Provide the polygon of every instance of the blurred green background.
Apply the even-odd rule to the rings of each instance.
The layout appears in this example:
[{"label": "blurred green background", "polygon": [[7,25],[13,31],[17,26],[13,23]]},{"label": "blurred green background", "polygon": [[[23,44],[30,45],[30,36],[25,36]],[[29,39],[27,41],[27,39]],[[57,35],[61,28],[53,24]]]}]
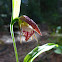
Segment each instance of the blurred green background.
[{"label": "blurred green background", "polygon": [[[20,15],[26,15],[33,19],[37,24],[41,23],[42,24],[47,24],[51,29],[51,27],[54,28],[58,26],[62,26],[61,20],[62,22],[62,1],[60,0],[22,0],[21,10],[19,11],[21,11]],[[6,25],[10,23],[11,13],[11,0],[0,0],[0,26]]]}]

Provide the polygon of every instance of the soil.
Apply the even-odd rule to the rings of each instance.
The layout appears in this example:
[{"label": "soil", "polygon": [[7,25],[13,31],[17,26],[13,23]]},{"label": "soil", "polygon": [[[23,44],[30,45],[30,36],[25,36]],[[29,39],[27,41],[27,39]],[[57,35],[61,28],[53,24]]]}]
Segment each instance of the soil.
[{"label": "soil", "polygon": [[[41,30],[43,35],[42,37],[40,36],[36,33],[36,35],[38,39],[40,41],[37,43],[37,41],[35,39],[34,40],[31,40],[27,42],[23,41],[21,45],[18,39],[16,39],[16,46],[17,46],[18,56],[19,57],[19,62],[23,62],[24,58],[34,48],[39,44],[39,45],[42,45],[45,44],[49,42],[50,43],[52,41],[48,40],[49,38],[48,30]],[[16,62],[16,59],[15,59],[14,48],[13,48],[13,45],[10,34],[9,34],[10,32],[7,30],[6,31],[4,30],[0,32],[0,62]],[[62,62],[62,54],[57,54],[53,52],[53,50],[49,51],[49,52],[46,52],[38,56],[33,62]],[[19,35],[16,36],[15,38],[17,38]],[[9,40],[9,42],[7,40]],[[7,42],[6,41],[7,41]]]}]

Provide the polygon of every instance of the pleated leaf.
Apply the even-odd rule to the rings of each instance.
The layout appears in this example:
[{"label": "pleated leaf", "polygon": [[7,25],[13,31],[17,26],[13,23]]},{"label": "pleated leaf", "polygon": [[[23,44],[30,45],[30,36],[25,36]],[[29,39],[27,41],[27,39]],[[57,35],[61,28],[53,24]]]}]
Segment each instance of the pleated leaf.
[{"label": "pleated leaf", "polygon": [[41,46],[38,46],[35,48],[29,53],[28,53],[24,59],[24,62],[31,62],[38,56],[42,53],[46,51],[48,51],[55,47],[56,46],[57,47],[59,45],[52,43],[48,43]]}]

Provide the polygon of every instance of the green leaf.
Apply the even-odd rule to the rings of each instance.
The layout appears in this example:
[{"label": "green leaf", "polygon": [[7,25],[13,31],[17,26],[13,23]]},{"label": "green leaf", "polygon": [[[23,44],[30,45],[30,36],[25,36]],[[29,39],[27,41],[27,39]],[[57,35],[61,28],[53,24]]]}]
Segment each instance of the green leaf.
[{"label": "green leaf", "polygon": [[35,48],[29,53],[28,53],[24,59],[24,62],[31,62],[38,56],[42,53],[46,51],[48,51],[55,47],[56,46],[57,48],[57,44],[52,43],[48,43],[41,46],[38,46]]},{"label": "green leaf", "polygon": [[20,8],[21,0],[12,0],[12,12],[13,10],[12,15],[13,19],[17,18],[18,17],[20,12]]},{"label": "green leaf", "polygon": [[62,54],[62,46],[58,45],[60,46],[56,48],[57,49],[53,51],[58,54]]},{"label": "green leaf", "polygon": [[52,43],[48,43],[48,45],[56,45],[54,46],[59,47],[59,45],[57,44]]}]

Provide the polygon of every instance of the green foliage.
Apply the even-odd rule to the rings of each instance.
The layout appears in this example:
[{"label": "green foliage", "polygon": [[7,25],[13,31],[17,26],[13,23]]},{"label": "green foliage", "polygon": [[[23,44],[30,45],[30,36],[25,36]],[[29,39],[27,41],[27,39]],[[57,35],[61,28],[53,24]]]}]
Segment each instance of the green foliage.
[{"label": "green foliage", "polygon": [[[57,49],[53,51],[58,54],[62,54],[62,27],[61,26],[57,26],[56,29],[56,31],[53,31],[51,36],[54,36],[52,41],[52,38],[51,41],[55,43],[59,45],[59,47],[55,48]],[[55,41],[53,41],[53,40],[54,40]]]},{"label": "green foliage", "polygon": [[57,41],[56,39],[56,43],[60,46],[57,48],[56,49],[54,52],[58,54],[62,54],[62,37],[60,36],[61,37],[56,37]]},{"label": "green foliage", "polygon": [[[15,38],[14,39],[13,26],[16,21],[19,21],[18,15],[19,16],[19,12],[20,12],[20,2],[21,0],[19,0],[17,1],[17,0],[12,0],[12,5],[13,7],[12,7],[12,19],[11,19],[10,30],[11,30],[11,36],[12,36],[13,44],[14,45],[15,55],[16,56],[16,60],[18,62],[18,54],[17,54],[17,48],[16,48]],[[55,46],[58,47],[58,45],[53,43],[47,43],[48,44],[42,45],[42,46],[38,46],[32,50],[30,53],[28,53],[28,55],[24,58],[24,62],[32,62],[37,56],[46,51],[49,51],[50,49],[54,48]],[[48,17],[50,14],[47,13],[45,13],[46,14],[46,18],[45,15],[41,15],[41,13],[37,13],[42,11],[40,11],[38,7],[40,7],[39,2],[40,2],[40,0],[37,0],[35,2],[37,2],[38,4],[34,4],[34,0],[29,0],[29,5],[31,6],[29,8],[27,12],[27,15],[29,15],[30,17],[35,17],[33,18],[34,19],[34,18],[37,19],[39,16],[41,21],[41,17],[40,16],[43,16],[43,18],[45,17],[45,19],[47,19],[48,20]],[[55,14],[51,14],[52,15],[57,17],[56,13]],[[33,7],[33,4],[34,6],[39,6],[35,8]],[[32,12],[30,13],[30,9]],[[36,17],[35,15],[37,15],[37,18]],[[50,13],[49,11],[46,11]],[[49,15],[47,16],[47,14]],[[56,18],[54,18],[56,20]],[[51,19],[49,19],[50,21]],[[16,4],[15,4],[16,1]],[[19,6],[18,3],[19,3]],[[31,2],[33,2],[31,3]],[[37,11],[39,11],[37,12]],[[33,13],[31,14],[31,13]],[[21,22],[20,23],[21,24]],[[35,11],[36,10],[36,11]],[[30,14],[29,14],[30,13]],[[38,21],[39,22],[39,21]],[[61,49],[61,48],[60,48]],[[57,52],[57,51],[56,52]]]},{"label": "green foliage", "polygon": [[[60,15],[59,14],[57,8],[58,10],[58,0],[28,0],[28,3],[27,4],[23,3],[22,2],[21,10],[21,14],[25,14],[31,18],[37,23],[41,23],[39,22],[43,23],[47,23],[48,21],[48,25],[50,25],[55,24],[56,25],[55,23],[59,24],[58,23],[59,20],[58,19]],[[24,8],[25,8],[25,9],[24,10]],[[58,20],[58,21],[57,22],[57,20]]]},{"label": "green foliage", "polygon": [[2,25],[6,25],[10,23],[11,11],[11,0],[0,0],[0,21],[3,21],[1,22],[0,23],[1,27]]},{"label": "green foliage", "polygon": [[60,46],[56,48],[57,49],[53,51],[58,54],[62,54],[62,46]]},{"label": "green foliage", "polygon": [[35,48],[29,53],[28,53],[24,59],[24,62],[31,62],[38,56],[42,53],[46,51],[48,51],[55,47],[55,46],[58,47],[58,45],[53,43],[48,43],[41,46],[38,46]]},{"label": "green foliage", "polygon": [[[33,19],[36,23],[45,23],[49,25],[49,29],[51,27],[51,29],[55,28],[56,29],[57,26],[62,26],[61,22],[62,22],[62,16],[59,14],[59,10],[58,9],[60,8],[59,6],[61,5],[59,4],[58,0],[24,0],[22,1],[21,12],[20,12],[20,15],[23,15],[23,14],[28,16]],[[7,17],[4,17],[2,18],[2,17],[0,18],[1,21],[3,21],[3,22],[0,23],[0,25],[7,24],[10,22],[10,16],[11,16],[11,0],[2,0],[2,1],[0,1],[0,14],[4,14],[4,15],[6,14],[7,15]],[[24,2],[26,2],[25,4]],[[23,2],[23,1],[25,1]],[[4,21],[4,20],[6,20]],[[49,22],[47,23],[47,22]],[[59,4],[59,5],[58,4]],[[1,16],[1,15],[0,16]]]}]

